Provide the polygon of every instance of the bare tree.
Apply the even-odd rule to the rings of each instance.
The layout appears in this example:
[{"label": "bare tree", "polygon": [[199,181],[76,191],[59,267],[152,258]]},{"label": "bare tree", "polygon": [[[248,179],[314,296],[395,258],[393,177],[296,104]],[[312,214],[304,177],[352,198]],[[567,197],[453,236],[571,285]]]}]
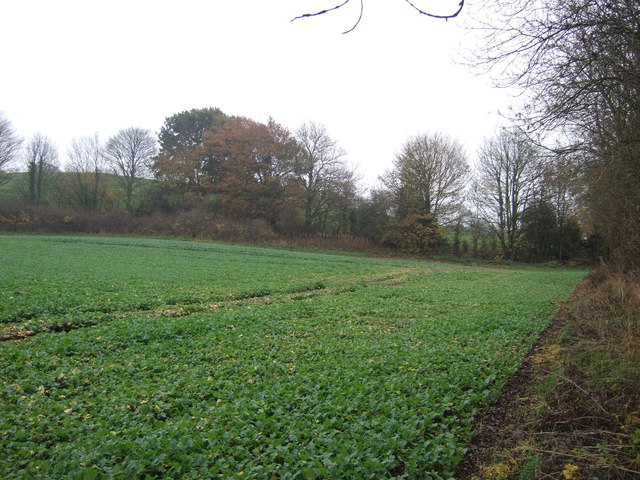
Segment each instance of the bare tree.
[{"label": "bare tree", "polygon": [[295,133],[299,148],[294,167],[294,176],[302,185],[304,192],[304,231],[309,233],[324,226],[329,211],[337,202],[355,193],[356,174],[344,161],[345,151],[337,146],[337,142],[330,137],[325,126],[310,122],[300,126]]},{"label": "bare tree", "polygon": [[138,185],[139,179],[149,175],[151,165],[151,161],[157,150],[155,137],[150,131],[135,127],[130,127],[120,131],[108,140],[105,149],[105,153],[108,165],[120,183],[125,193],[126,209],[131,212],[133,205],[133,192]]},{"label": "bare tree", "polygon": [[106,162],[104,149],[96,133],[92,136],[80,137],[72,140],[67,152],[66,170],[73,174],[70,178],[72,193],[72,202],[75,206],[91,210],[99,209],[106,191],[104,171],[106,167]]},{"label": "bare tree", "polygon": [[7,182],[9,177],[6,173],[6,169],[17,157],[22,143],[22,139],[16,135],[11,122],[0,112],[0,185]]},{"label": "bare tree", "polygon": [[522,215],[534,193],[540,174],[540,159],[538,151],[531,141],[518,130],[503,130],[493,138],[486,140],[480,151],[478,159],[474,201],[482,216],[492,227],[499,240],[503,255],[508,259],[513,258],[516,242],[520,234]]},{"label": "bare tree", "polygon": [[486,7],[493,9],[487,16],[487,24],[481,26],[488,35],[477,63],[501,73],[502,83],[520,86],[528,97],[527,108],[520,113],[523,125],[531,131],[554,133],[553,138],[561,140],[553,147],[560,152],[580,151],[581,166],[588,186],[587,198],[594,222],[604,234],[610,249],[624,268],[640,268],[640,216],[636,207],[640,202],[640,36],[637,29],[640,24],[640,3],[630,0],[595,1],[591,0],[488,0]]},{"label": "bare tree", "polygon": [[469,168],[463,146],[460,142],[442,133],[419,134],[407,140],[394,160],[392,169],[380,179],[393,196],[397,215],[402,218],[410,214],[423,215],[433,215],[439,223],[451,220],[461,205],[462,195],[469,173]]},{"label": "bare tree", "polygon": [[26,201],[31,205],[36,206],[43,204],[57,176],[58,168],[58,153],[56,148],[52,141],[47,137],[41,134],[36,134],[27,142],[24,158],[26,173],[25,182],[19,187]]}]

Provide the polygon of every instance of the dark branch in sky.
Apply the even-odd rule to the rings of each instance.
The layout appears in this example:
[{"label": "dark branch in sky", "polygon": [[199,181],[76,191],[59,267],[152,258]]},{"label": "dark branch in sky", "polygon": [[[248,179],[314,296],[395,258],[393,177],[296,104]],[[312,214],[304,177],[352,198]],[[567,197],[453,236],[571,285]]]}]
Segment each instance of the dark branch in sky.
[{"label": "dark branch in sky", "polygon": [[303,18],[317,16],[336,10],[342,7],[347,4],[351,0],[347,0],[342,3],[332,8],[327,9],[314,13],[309,13],[298,16],[292,19],[292,21]]},{"label": "dark branch in sky", "polygon": [[[465,0],[459,0],[458,8],[454,13],[446,15],[439,15],[427,12],[419,8],[409,0],[403,0],[407,3],[420,14],[433,18],[446,20],[457,17],[463,9]],[[352,0],[345,0],[344,2],[334,7],[330,8],[314,13],[307,13],[293,18],[292,21],[303,18],[318,16],[337,10],[349,3]],[[363,13],[364,0],[360,0],[361,5],[359,18],[351,28],[341,33],[345,34],[354,30],[358,25],[362,19]]]},{"label": "dark branch in sky", "polygon": [[364,0],[361,0],[360,3],[361,3],[360,14],[358,19],[351,29],[341,33],[346,34],[352,31],[357,27],[361,20],[363,15],[363,10]]},{"label": "dark branch in sky", "polygon": [[446,15],[438,15],[426,12],[417,7],[409,0],[404,0],[408,4],[421,14],[433,18],[443,19],[447,20],[451,18],[454,18],[458,16],[462,10],[464,6],[464,0],[460,0],[458,7],[459,7],[457,11],[452,14]]},{"label": "dark branch in sky", "polygon": [[[344,2],[332,8],[327,9],[314,13],[309,13],[298,16],[292,19],[292,21],[302,18],[318,16],[338,9],[342,7],[352,0],[345,0]],[[341,33],[345,34],[350,32],[354,30],[360,22],[363,14],[363,10],[364,0],[360,0],[361,5],[359,18],[353,26],[349,29]]]}]

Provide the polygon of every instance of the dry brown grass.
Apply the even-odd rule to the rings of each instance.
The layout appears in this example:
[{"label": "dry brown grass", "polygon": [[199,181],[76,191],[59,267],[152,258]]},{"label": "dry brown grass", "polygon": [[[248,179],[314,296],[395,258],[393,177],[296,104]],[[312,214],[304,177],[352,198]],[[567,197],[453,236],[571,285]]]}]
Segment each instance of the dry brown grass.
[{"label": "dry brown grass", "polygon": [[555,386],[547,397],[548,408],[535,423],[535,436],[539,437],[533,452],[545,458],[539,478],[598,479],[640,479],[640,283],[635,276],[618,272],[601,270],[584,282],[567,311],[569,322],[562,343],[562,361],[560,369],[550,374],[555,377]]}]

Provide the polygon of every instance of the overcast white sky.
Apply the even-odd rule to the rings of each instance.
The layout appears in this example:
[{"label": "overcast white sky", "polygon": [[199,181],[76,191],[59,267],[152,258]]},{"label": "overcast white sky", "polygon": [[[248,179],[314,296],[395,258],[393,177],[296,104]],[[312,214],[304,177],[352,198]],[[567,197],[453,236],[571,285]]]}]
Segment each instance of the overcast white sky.
[{"label": "overcast white sky", "polygon": [[[473,15],[472,5],[467,5],[460,19],[444,22],[419,15],[402,0],[367,0],[361,25],[345,36],[340,33],[352,26],[359,14],[359,2],[354,0],[345,8],[319,17],[290,21],[294,16],[335,6],[338,0],[3,0],[0,4],[0,109],[13,123],[17,133],[26,138],[38,132],[48,135],[58,146],[63,164],[69,139],[98,132],[103,141],[123,127],[138,126],[157,132],[168,115],[193,108],[218,107],[225,113],[265,121],[270,116],[292,131],[306,119],[326,125],[331,136],[348,152],[347,159],[357,165],[365,183],[371,186],[385,170],[406,138],[420,132],[443,131],[465,143],[471,162],[482,139],[494,133],[509,100],[506,92],[491,88],[489,78],[474,76],[467,67],[453,63],[458,51],[472,49],[472,42],[462,43],[464,16]],[[416,5],[426,10],[433,4],[458,5],[456,0],[413,0]]]}]

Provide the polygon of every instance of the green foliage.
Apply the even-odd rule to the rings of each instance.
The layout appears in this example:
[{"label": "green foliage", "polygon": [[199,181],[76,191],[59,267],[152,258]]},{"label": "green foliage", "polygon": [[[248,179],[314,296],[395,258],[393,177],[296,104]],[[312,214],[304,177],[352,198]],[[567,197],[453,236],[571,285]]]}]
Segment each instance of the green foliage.
[{"label": "green foliage", "polygon": [[219,108],[210,108],[193,109],[177,113],[166,118],[164,124],[159,133],[160,155],[173,155],[185,149],[202,144],[202,133],[224,123],[227,117]]},{"label": "green foliage", "polygon": [[518,480],[532,480],[538,478],[540,469],[542,464],[541,459],[537,456],[533,456],[527,460],[525,464],[520,468],[518,475]]},{"label": "green foliage", "polygon": [[219,109],[210,107],[180,112],[166,118],[165,122],[158,135],[160,151],[154,160],[153,170],[157,178],[161,179],[170,187],[175,188],[180,185],[192,193],[202,193],[203,185],[214,176],[217,169],[217,161],[206,153],[202,147],[202,133],[223,125],[229,118]]},{"label": "green foliage", "polygon": [[475,413],[494,399],[554,312],[554,303],[567,297],[583,272],[478,268],[369,259],[175,241],[2,235],[3,268],[0,272],[0,320],[3,331],[29,328],[33,336],[18,342],[1,342],[0,471],[1,478],[238,478],[307,479],[451,478],[465,450]]},{"label": "green foliage", "polygon": [[445,231],[437,223],[434,216],[430,214],[426,215],[417,215],[411,214],[401,220],[392,223],[388,228],[386,233],[383,238],[384,243],[403,252],[412,253],[432,253],[439,247],[443,246],[446,242]]}]

